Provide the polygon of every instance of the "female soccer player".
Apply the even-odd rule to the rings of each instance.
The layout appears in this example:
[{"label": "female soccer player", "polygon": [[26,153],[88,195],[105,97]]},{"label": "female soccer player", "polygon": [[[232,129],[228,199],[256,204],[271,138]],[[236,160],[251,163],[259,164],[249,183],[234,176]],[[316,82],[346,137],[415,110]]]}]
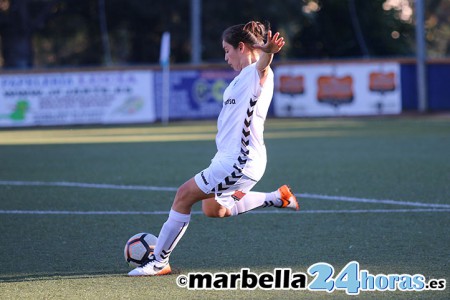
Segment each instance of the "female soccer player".
[{"label": "female soccer player", "polygon": [[267,163],[266,150],[263,139],[264,124],[269,106],[272,99],[274,86],[274,75],[270,67],[274,54],[282,49],[285,42],[278,32],[273,35],[270,30],[266,32],[265,26],[261,22],[252,21],[247,23],[229,27],[222,33],[222,42],[226,61],[238,74],[224,92],[222,109],[218,119],[218,132],[216,138],[217,152],[208,167],[183,184],[177,191],[168,219],[162,226],[154,252],[146,263],[129,272],[129,276],[145,276],[170,274],[169,256],[183,235],[189,223],[192,205],[202,200],[202,210],[206,216],[220,218],[238,215],[259,207],[274,207],[298,210],[299,206],[295,196],[286,184],[270,194],[250,191],[262,177]]}]

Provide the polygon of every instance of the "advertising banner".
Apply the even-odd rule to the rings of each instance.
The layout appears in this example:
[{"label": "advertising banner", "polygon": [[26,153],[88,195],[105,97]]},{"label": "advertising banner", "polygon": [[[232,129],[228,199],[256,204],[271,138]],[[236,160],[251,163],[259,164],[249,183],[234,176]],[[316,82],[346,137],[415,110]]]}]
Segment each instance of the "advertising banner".
[{"label": "advertising banner", "polygon": [[[175,70],[170,72],[169,119],[197,119],[216,118],[219,114],[222,107],[223,99],[223,92],[237,74],[235,72],[226,70]],[[159,72],[155,74],[155,95],[158,119],[161,119],[162,105],[162,74]]]},{"label": "advertising banner", "polygon": [[48,125],[98,124],[154,122],[156,118],[153,94],[153,73],[148,71],[101,71],[97,72],[88,72],[0,75],[0,127]]},{"label": "advertising banner", "polygon": [[398,63],[342,63],[338,64],[298,65],[280,66],[275,69],[276,87],[274,98],[274,110],[276,116],[285,117],[312,116],[335,116],[358,115],[399,114],[401,109],[400,67]]}]

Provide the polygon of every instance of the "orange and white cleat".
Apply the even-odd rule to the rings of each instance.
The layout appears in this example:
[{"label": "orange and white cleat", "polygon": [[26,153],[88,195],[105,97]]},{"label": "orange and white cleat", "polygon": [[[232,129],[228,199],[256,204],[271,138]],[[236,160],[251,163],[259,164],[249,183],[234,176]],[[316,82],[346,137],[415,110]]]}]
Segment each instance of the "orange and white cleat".
[{"label": "orange and white cleat", "polygon": [[294,210],[298,211],[299,209],[299,205],[297,200],[295,196],[288,185],[282,185],[278,190],[280,196],[281,197],[277,199],[280,199],[282,203],[281,206],[277,206],[275,207],[281,208],[285,208]]},{"label": "orange and white cleat", "polygon": [[171,268],[169,263],[163,263],[156,260],[153,254],[152,254],[147,262],[129,272],[128,275],[131,276],[156,276],[167,275],[171,274]]}]

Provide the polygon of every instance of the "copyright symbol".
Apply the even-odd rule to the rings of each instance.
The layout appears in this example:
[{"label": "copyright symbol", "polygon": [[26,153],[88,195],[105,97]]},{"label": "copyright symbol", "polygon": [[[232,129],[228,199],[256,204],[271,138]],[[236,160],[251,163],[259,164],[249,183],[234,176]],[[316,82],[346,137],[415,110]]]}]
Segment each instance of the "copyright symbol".
[{"label": "copyright symbol", "polygon": [[187,286],[188,282],[188,279],[186,275],[180,275],[178,276],[176,281],[178,286],[183,288]]}]

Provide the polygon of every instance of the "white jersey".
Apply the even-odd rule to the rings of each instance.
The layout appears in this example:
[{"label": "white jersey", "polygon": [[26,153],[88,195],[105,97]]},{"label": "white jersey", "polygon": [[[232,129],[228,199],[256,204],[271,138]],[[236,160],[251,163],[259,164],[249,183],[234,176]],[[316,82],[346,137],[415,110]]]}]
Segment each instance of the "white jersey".
[{"label": "white jersey", "polygon": [[269,68],[269,74],[262,87],[260,84],[260,80],[256,66],[256,62],[242,69],[229,85],[224,92],[223,97],[223,107],[218,118],[218,132],[216,137],[217,153],[214,159],[224,160],[233,164],[236,168],[241,170],[243,174],[256,181],[260,180],[264,173],[267,161],[265,144],[263,138],[264,124],[270,104],[272,99],[274,86],[274,78],[273,71]]}]

